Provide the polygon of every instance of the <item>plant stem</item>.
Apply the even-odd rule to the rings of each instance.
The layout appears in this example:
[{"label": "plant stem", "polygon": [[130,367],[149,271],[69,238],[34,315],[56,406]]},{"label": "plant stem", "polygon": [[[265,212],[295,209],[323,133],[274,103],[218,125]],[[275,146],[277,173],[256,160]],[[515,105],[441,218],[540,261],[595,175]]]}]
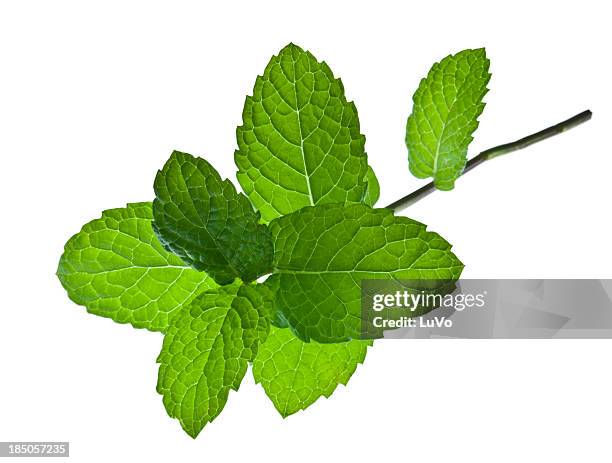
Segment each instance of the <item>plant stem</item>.
[{"label": "plant stem", "polygon": [[[593,113],[589,110],[586,110],[562,122],[556,124],[536,133],[527,136],[516,141],[500,145],[483,151],[467,162],[462,175],[466,173],[486,161],[505,154],[523,149],[533,144],[544,140],[573,128],[591,119]],[[433,181],[390,204],[385,207],[397,211],[409,206],[423,198],[436,189]]]}]

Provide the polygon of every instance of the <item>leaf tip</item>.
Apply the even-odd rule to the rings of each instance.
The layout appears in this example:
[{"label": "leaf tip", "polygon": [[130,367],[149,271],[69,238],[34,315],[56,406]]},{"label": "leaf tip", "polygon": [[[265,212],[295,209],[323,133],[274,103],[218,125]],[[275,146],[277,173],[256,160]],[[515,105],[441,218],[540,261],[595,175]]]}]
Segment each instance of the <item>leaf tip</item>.
[{"label": "leaf tip", "polygon": [[281,55],[284,52],[292,52],[303,53],[304,49],[298,45],[292,42],[290,42],[282,48],[280,52]]},{"label": "leaf tip", "polygon": [[195,440],[203,429],[206,423],[202,424],[195,422],[190,422],[183,419],[179,419],[179,422],[184,432],[191,438]]}]

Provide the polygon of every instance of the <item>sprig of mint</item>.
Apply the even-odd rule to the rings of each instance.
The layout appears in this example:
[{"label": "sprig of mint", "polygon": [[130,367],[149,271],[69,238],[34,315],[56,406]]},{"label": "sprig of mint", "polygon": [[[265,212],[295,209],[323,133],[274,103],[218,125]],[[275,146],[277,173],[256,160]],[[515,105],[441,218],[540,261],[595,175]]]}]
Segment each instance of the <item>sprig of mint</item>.
[{"label": "sprig of mint", "polygon": [[94,314],[164,334],[157,389],[170,416],[178,419],[185,431],[193,438],[222,411],[231,390],[237,390],[251,362],[254,375],[283,418],[306,408],[322,397],[329,397],[340,383],[345,385],[373,342],[360,333],[360,284],[363,279],[380,278],[427,280],[429,288],[440,291],[460,277],[463,266],[447,241],[418,222],[392,212],[419,199],[434,189],[451,189],[460,174],[493,157],[530,145],[589,119],[589,111],[523,139],[488,150],[467,161],[467,150],[484,105],[489,65],[484,49],[462,51],[435,64],[416,92],[406,132],[410,171],[419,178],[432,177],[434,181],[383,209],[374,209],[380,193],[379,182],[368,162],[355,105],[347,100],[341,80],[335,78],[328,65],[292,43],[271,59],[244,105],[242,125],[236,131],[238,148],[235,154],[238,180],[246,195],[239,193],[229,180],[223,180],[207,160],[175,151],[154,179],[155,201],[104,211],[101,218],[91,221],[67,242],[56,273],[71,299]]}]

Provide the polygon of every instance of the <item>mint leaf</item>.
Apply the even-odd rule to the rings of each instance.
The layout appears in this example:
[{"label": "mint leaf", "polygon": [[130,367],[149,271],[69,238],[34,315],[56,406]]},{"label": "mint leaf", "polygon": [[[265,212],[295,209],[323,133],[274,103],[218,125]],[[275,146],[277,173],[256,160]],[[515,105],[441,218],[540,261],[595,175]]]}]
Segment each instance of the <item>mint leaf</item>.
[{"label": "mint leaf", "polygon": [[328,398],[334,391],[339,383],[345,386],[359,364],[364,361],[368,346],[372,345],[371,341],[356,340],[343,343],[321,344],[313,342],[307,343],[299,339],[288,329],[272,327],[269,335],[265,342],[261,345],[253,363],[253,374],[256,382],[260,383],[278,411],[284,417],[305,409],[323,396]]},{"label": "mint leaf", "polygon": [[[388,278],[412,280],[440,280],[439,284],[445,286],[459,277],[464,266],[450,250],[452,246],[436,233],[426,231],[425,225],[405,217],[397,217],[388,209],[373,209],[364,205],[349,205],[331,204],[306,208],[273,221],[270,226],[274,241],[274,273],[268,286],[276,289],[275,304],[299,337],[306,341],[313,339],[319,342],[339,342],[359,338],[361,325],[360,281],[369,278]],[[436,289],[436,284],[431,284],[431,290]]]},{"label": "mint leaf", "polygon": [[269,303],[267,291],[258,286],[234,284],[203,293],[174,319],[164,338],[163,347],[157,360],[160,364],[157,391],[163,395],[163,402],[168,414],[180,421],[182,427],[194,439],[207,423],[217,417],[225,405],[230,390],[237,390],[247,369],[247,363],[255,358],[259,344],[267,337],[269,330],[268,313],[266,307]]},{"label": "mint leaf", "polygon": [[176,256],[164,250],[153,232],[151,225],[152,218],[151,203],[134,203],[123,208],[104,211],[101,218],[89,222],[66,243],[64,252],[59,261],[57,276],[73,301],[86,307],[88,312],[110,318],[119,323],[129,323],[135,327],[164,332],[172,315],[199,293],[217,286],[210,277],[187,266]]},{"label": "mint leaf", "polygon": [[293,44],[289,44],[270,60],[262,76],[257,77],[252,96],[247,97],[243,112],[243,125],[237,128],[238,149],[235,154],[235,161],[239,169],[237,176],[243,189],[266,221],[295,211],[305,206],[330,203],[360,202],[364,196],[367,159],[364,149],[365,138],[360,132],[357,110],[353,102],[347,102],[341,81],[336,79],[326,63],[320,62],[310,53]]},{"label": "mint leaf", "polygon": [[260,217],[245,196],[237,192],[230,180],[222,180],[214,168],[203,159],[175,151],[156,177],[154,186],[156,197],[153,203],[154,229],[165,248],[179,256],[182,260],[196,269],[206,271],[220,284],[228,284],[238,277],[244,281],[251,281],[271,270],[272,246],[269,232],[265,225],[259,224]]},{"label": "mint leaf", "polygon": [[466,163],[468,146],[472,140],[472,135],[478,126],[478,118],[484,108],[483,98],[488,90],[486,86],[490,79],[489,64],[484,48],[473,50],[465,50],[447,57],[433,65],[426,78],[422,79],[418,88],[413,97],[414,104],[412,113],[407,121],[406,143],[409,151],[409,165],[411,173],[419,178],[433,177],[437,189],[448,190],[453,189],[455,180],[461,175]]},{"label": "mint leaf", "polygon": [[378,200],[380,195],[380,186],[377,178],[372,168],[369,165],[366,175],[366,189],[363,200],[362,202],[368,206],[373,207]]}]

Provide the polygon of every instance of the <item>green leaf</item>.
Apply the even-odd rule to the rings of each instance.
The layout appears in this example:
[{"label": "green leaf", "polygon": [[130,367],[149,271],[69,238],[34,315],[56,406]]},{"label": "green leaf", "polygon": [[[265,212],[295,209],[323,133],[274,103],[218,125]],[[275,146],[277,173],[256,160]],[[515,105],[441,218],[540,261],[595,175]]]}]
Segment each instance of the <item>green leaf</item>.
[{"label": "green leaf", "polygon": [[266,307],[269,303],[268,292],[259,286],[233,284],[202,294],[174,319],[164,338],[163,347],[157,360],[160,364],[157,391],[163,395],[163,402],[168,414],[180,421],[182,427],[194,439],[206,424],[218,416],[227,402],[229,390],[237,390],[246,371],[248,362],[254,360],[259,345],[267,337],[269,330],[268,312]]},{"label": "green leaf", "polygon": [[267,222],[275,218],[295,211],[305,206],[330,203],[360,202],[364,196],[367,159],[365,151],[365,137],[361,134],[356,106],[351,102],[347,102],[341,81],[336,79],[326,63],[320,62],[310,53],[293,44],[289,44],[270,60],[263,74],[256,79],[252,97],[247,97],[243,112],[243,125],[237,128],[238,149],[235,154],[235,161],[239,169],[237,176],[242,187]]},{"label": "green leaf", "polygon": [[307,343],[299,339],[288,329],[272,327],[267,340],[261,345],[253,363],[253,374],[256,382],[261,384],[277,410],[284,417],[305,409],[323,396],[327,398],[333,393],[339,383],[345,386],[359,364],[364,361],[368,346],[372,345],[371,341],[356,340],[343,343],[323,344],[312,342]]},{"label": "green leaf", "polygon": [[484,48],[473,50],[465,50],[445,58],[440,62],[433,65],[426,78],[422,79],[418,88],[413,97],[414,104],[412,113],[407,121],[406,143],[409,151],[409,165],[411,173],[419,178],[433,177],[436,188],[443,190],[453,189],[455,180],[461,175],[466,163],[468,146],[472,140],[472,135],[478,126],[478,118],[484,108],[483,97],[488,92],[487,85],[490,79],[489,62]]},{"label": "green leaf", "polygon": [[175,151],[156,177],[154,187],[156,195],[153,205],[154,229],[166,249],[178,255],[182,260],[196,269],[206,271],[220,284],[227,284],[237,278],[249,282],[270,271],[272,255],[272,244],[267,226],[259,223],[260,217],[245,196],[237,192],[230,180],[222,180],[214,168],[203,159]]},{"label": "green leaf", "polygon": [[[361,325],[361,279],[441,280],[439,284],[445,286],[459,277],[464,266],[450,250],[452,246],[436,233],[426,231],[425,225],[405,217],[397,217],[388,209],[373,209],[364,205],[348,205],[332,204],[305,208],[275,220],[270,225],[274,241],[274,273],[269,279],[269,287],[276,287],[275,304],[298,335],[305,341],[313,339],[319,342],[339,342],[359,338]],[[435,280],[430,288],[437,289]]]},{"label": "green leaf", "polygon": [[366,189],[363,200],[362,202],[368,206],[373,207],[378,200],[380,195],[380,186],[377,178],[371,166],[369,166],[366,175]]},{"label": "green leaf", "polygon": [[57,270],[57,276],[71,299],[78,304],[85,306],[90,313],[110,318],[119,323],[129,323],[138,328],[144,328],[155,331],[165,331],[172,315],[199,293],[217,286],[212,278],[185,265],[178,257],[165,251],[153,232],[151,225],[152,218],[151,203],[134,203],[123,208],[104,211],[101,218],[89,222],[67,242]]}]

